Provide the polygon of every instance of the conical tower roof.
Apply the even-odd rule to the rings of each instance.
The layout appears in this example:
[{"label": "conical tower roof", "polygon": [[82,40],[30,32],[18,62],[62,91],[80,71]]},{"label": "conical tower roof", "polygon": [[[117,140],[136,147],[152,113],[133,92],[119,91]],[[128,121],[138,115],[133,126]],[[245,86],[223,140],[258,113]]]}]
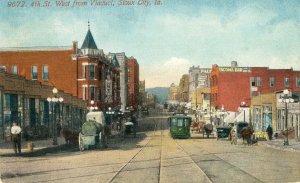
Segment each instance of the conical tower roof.
[{"label": "conical tower roof", "polygon": [[83,43],[81,49],[98,49],[95,42],[91,32],[90,30],[90,26],[88,23],[88,31],[85,38]]}]

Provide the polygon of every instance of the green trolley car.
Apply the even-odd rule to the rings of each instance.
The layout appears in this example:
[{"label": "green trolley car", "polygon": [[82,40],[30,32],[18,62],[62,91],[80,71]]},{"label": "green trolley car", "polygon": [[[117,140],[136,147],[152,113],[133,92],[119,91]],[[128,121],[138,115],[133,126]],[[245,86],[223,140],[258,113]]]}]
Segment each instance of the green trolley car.
[{"label": "green trolley car", "polygon": [[190,138],[191,134],[190,133],[190,127],[192,120],[192,118],[183,114],[174,114],[174,115],[169,117],[168,120],[170,128],[170,133],[173,138]]}]

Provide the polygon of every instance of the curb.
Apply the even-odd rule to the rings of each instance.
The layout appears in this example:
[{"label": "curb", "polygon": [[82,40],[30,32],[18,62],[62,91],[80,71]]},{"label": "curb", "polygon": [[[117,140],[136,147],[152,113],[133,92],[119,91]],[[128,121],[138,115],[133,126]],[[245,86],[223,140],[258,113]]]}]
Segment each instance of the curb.
[{"label": "curb", "polygon": [[264,143],[258,143],[258,145],[263,146],[270,148],[277,149],[277,150],[281,150],[285,151],[292,152],[300,153],[300,150],[292,148],[293,147],[288,147],[278,146],[270,144]]}]

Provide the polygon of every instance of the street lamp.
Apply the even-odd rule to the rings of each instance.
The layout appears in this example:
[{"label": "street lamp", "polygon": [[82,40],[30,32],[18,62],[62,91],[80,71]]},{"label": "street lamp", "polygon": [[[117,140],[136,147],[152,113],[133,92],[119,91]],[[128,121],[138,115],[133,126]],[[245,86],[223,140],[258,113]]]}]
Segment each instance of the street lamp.
[{"label": "street lamp", "polygon": [[53,141],[53,145],[57,145],[58,144],[57,141],[57,131],[56,124],[57,126],[56,117],[57,119],[56,112],[56,105],[57,103],[61,103],[65,100],[61,97],[57,96],[58,90],[54,87],[52,91],[53,95],[52,97],[47,97],[47,101],[50,103],[52,103],[52,131]]},{"label": "street lamp", "polygon": [[113,112],[111,106],[110,108],[109,106],[108,111],[106,111],[106,115],[107,113],[110,117],[110,123],[112,123],[112,115],[114,114],[114,110]]},{"label": "street lamp", "polygon": [[280,103],[284,103],[285,105],[285,119],[286,135],[285,133],[286,137],[284,140],[284,145],[289,145],[288,138],[288,119],[287,121],[288,115],[288,103],[293,103],[294,101],[294,99],[292,98],[288,89],[286,89],[282,92],[284,93],[280,95],[278,101]]},{"label": "street lamp", "polygon": [[221,117],[222,120],[222,126],[224,126],[224,117],[225,113],[224,106],[223,104],[220,111],[220,115],[222,118]]},{"label": "street lamp", "polygon": [[88,108],[90,112],[95,111],[99,110],[98,109],[98,107],[93,105],[95,104],[94,100],[91,100],[90,102],[91,106]]},{"label": "street lamp", "polygon": [[244,124],[245,122],[245,111],[244,107],[246,107],[246,102],[242,101],[240,106],[243,111],[244,117]]}]

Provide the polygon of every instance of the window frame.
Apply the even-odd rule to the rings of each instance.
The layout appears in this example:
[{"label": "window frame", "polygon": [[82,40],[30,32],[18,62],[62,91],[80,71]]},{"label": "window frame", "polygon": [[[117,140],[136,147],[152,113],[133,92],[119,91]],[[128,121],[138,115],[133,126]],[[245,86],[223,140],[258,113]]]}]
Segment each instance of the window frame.
[{"label": "window frame", "polygon": [[[45,80],[49,80],[49,69],[48,65],[43,65],[42,68],[42,79]],[[46,69],[47,67],[47,72],[45,73],[45,67]],[[46,73],[47,75],[47,76],[45,79],[45,75]]]},{"label": "window frame", "polygon": [[[269,86],[271,87],[275,87],[275,78],[274,77],[270,77],[269,80]],[[272,84],[273,84],[273,85],[272,86]]]},{"label": "window frame", "polygon": [[[32,66],[31,69],[31,76],[32,80],[38,80],[38,66]],[[34,72],[34,68],[36,68],[36,72]],[[34,75],[35,73],[36,75],[37,76]]]},{"label": "window frame", "polygon": [[284,77],[284,85],[285,87],[289,87],[290,86],[289,82],[290,84],[289,79],[289,77]]},{"label": "window frame", "polygon": [[18,74],[18,69],[17,65],[13,65],[11,69],[11,72],[14,74]]}]

